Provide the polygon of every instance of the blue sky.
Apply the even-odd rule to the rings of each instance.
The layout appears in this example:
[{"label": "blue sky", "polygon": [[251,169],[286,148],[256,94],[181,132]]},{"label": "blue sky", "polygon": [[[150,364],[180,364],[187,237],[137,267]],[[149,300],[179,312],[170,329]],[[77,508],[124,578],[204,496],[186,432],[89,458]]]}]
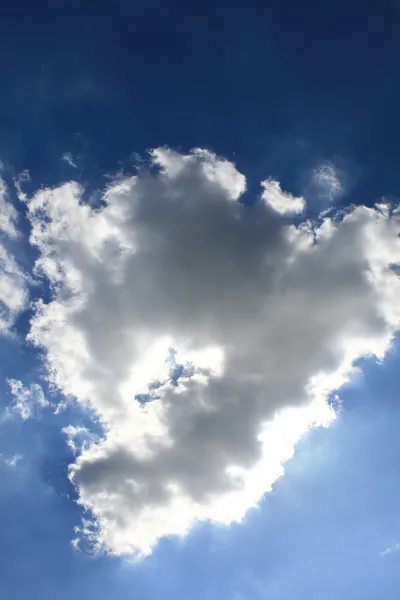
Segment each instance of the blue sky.
[{"label": "blue sky", "polygon": [[[398,598],[400,587],[399,438],[398,434],[400,374],[395,282],[382,272],[369,302],[359,273],[369,261],[397,262],[395,231],[383,222],[364,246],[364,217],[354,218],[350,236],[324,250],[308,269],[298,246],[278,246],[288,218],[299,233],[311,219],[315,236],[323,238],[321,211],[329,209],[339,237],[344,209],[354,205],[373,208],[378,201],[397,206],[399,195],[400,9],[396,2],[285,2],[207,2],[195,7],[179,1],[119,2],[109,5],[5,6],[0,25],[0,155],[7,205],[15,207],[17,238],[2,232],[2,248],[17,261],[29,300],[22,301],[0,343],[0,595],[10,600],[60,598],[186,598],[227,599]],[[185,489],[193,512],[214,493],[209,509],[218,522],[216,499],[223,499],[218,460],[230,460],[249,470],[258,455],[251,432],[283,407],[305,405],[309,398],[300,386],[320,369],[336,368],[354,342],[353,323],[365,345],[353,352],[359,369],[341,389],[337,418],[328,427],[310,428],[299,441],[280,478],[238,522],[211,524],[203,517],[182,537],[168,537],[153,512],[147,527],[144,509],[156,507],[177,532],[176,515],[154,482],[165,479]],[[226,411],[225,418],[193,431],[192,446],[179,433],[192,421],[183,419],[185,404],[176,415],[172,399],[183,384],[196,396],[199,390],[182,368],[177,382],[170,371],[159,378],[145,350],[128,364],[124,331],[139,330],[154,338],[170,324],[173,341],[191,339],[196,353],[212,342],[226,354],[186,354],[178,364],[191,363]],[[149,398],[147,416],[158,405],[151,388],[166,399],[165,420],[180,454],[156,461],[149,472],[133,451],[147,443],[140,415],[117,397],[131,367]],[[272,268],[282,275],[289,313],[280,314],[278,301],[269,309],[274,328],[265,332],[252,315],[258,315],[258,252],[263,238],[257,223],[267,228]],[[32,302],[41,298],[47,307],[54,301],[64,310],[74,296],[92,299],[87,307],[40,320]],[[226,197],[246,207],[242,230],[232,229],[228,209],[216,207],[214,227],[212,203]],[[165,212],[159,199],[176,197],[204,198],[195,220],[178,205]],[[83,500],[103,522],[103,533],[82,537]],[[143,263],[124,266],[122,254],[134,237],[144,244]],[[121,200],[116,186],[122,182],[139,206],[137,230],[129,229],[133,217]],[[137,476],[131,464],[144,469],[138,483],[147,489],[146,502],[125,491],[126,481]],[[231,378],[236,367],[262,379],[261,392]],[[75,192],[60,186],[72,180],[81,184],[80,205],[93,206],[91,222],[72,200]],[[67,444],[66,426],[81,427],[86,444],[74,451]],[[231,413],[225,398],[237,390],[248,409]],[[285,251],[300,263],[288,280],[280,265]],[[381,361],[364,355],[377,353],[388,330],[395,340]],[[120,312],[114,306],[113,267],[122,280]],[[110,233],[104,244],[98,214],[105,214],[118,233]],[[273,385],[266,374],[269,363],[258,363],[264,352],[278,369]],[[149,555],[136,561],[121,550],[126,544]],[[329,407],[336,388],[331,383],[321,394]],[[264,388],[273,405],[260,408],[258,397]],[[25,393],[11,393],[9,380],[19,380]],[[32,409],[25,417],[15,404],[19,399]],[[96,439],[103,454],[101,461],[89,447]],[[137,193],[128,176],[137,173],[141,187]],[[135,292],[127,272],[148,295]],[[123,299],[139,313],[132,321]],[[224,262],[235,251],[236,270]],[[205,148],[210,154],[189,154],[192,148]],[[82,339],[93,352],[79,354]],[[18,180],[28,200],[18,199]],[[149,149],[164,148],[164,153],[148,156]],[[50,200],[39,190],[54,187]],[[116,213],[101,213],[107,201]],[[36,260],[42,259],[42,272],[33,271]],[[304,212],[292,207],[303,197]],[[85,263],[91,251],[99,263]],[[99,539],[105,552],[93,550]],[[185,266],[183,288],[179,265]],[[40,241],[28,240],[34,230]],[[237,250],[235,234],[244,244]],[[214,299],[221,296],[225,310]],[[81,538],[77,549],[70,541]]]}]

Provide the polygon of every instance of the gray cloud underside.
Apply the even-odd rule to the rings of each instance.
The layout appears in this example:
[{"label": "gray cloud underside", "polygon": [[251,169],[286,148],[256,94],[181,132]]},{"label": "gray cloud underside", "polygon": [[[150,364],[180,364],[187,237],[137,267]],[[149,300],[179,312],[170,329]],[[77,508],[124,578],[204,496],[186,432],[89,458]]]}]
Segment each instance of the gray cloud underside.
[{"label": "gray cloud underside", "polygon": [[[80,502],[92,512],[98,523],[97,539],[113,553],[148,553],[162,535],[185,533],[196,519],[232,520],[241,518],[246,508],[257,502],[279,473],[267,475],[272,449],[264,428],[283,408],[317,406],[321,415],[328,415],[327,395],[342,384],[356,359],[367,354],[383,356],[399,326],[399,281],[391,266],[399,259],[398,217],[381,210],[358,207],[343,215],[314,224],[306,221],[296,225],[259,198],[253,206],[245,206],[238,201],[246,182],[233,165],[201,150],[185,157],[162,148],[152,155],[156,168],[115,183],[105,192],[103,207],[94,209],[80,202],[80,187],[71,183],[52,190],[41,190],[27,203],[33,228],[31,240],[41,252],[37,267],[53,284],[53,301],[38,304],[29,339],[45,349],[50,376],[62,392],[95,411],[105,427],[105,439],[84,449],[71,467],[71,477],[80,494]],[[170,349],[176,350],[180,377],[173,379]],[[134,399],[139,393],[151,401],[143,404]],[[283,202],[289,201],[291,195],[278,189]],[[255,488],[249,481],[258,468]],[[276,461],[284,460],[277,447]]]}]

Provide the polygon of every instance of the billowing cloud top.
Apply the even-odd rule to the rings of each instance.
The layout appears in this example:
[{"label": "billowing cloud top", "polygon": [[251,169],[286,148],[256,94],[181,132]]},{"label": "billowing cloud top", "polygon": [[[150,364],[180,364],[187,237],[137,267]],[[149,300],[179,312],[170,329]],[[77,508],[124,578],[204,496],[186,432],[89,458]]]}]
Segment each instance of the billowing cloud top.
[{"label": "billowing cloud top", "polygon": [[[195,520],[204,519],[227,523],[240,519],[282,473],[282,462],[293,454],[293,445],[310,425],[327,425],[335,416],[326,399],[346,380],[355,360],[366,354],[383,356],[400,324],[400,282],[392,267],[400,258],[397,217],[387,210],[358,207],[346,213],[314,223],[291,224],[287,215],[304,212],[305,201],[282,191],[278,182],[266,180],[261,198],[249,207],[239,201],[247,182],[233,164],[199,148],[187,156],[164,148],[152,151],[153,166],[134,177],[121,178],[106,190],[97,209],[82,202],[82,190],[76,182],[38,191],[26,204],[32,226],[31,242],[41,252],[36,267],[52,284],[52,301],[37,303],[29,339],[45,350],[49,375],[61,392],[94,411],[105,429],[102,440],[82,447],[71,467],[71,479],[78,488],[80,504],[92,511],[97,527],[83,529],[111,552],[148,554],[161,536],[186,533]],[[77,429],[65,430],[75,440]]]},{"label": "billowing cloud top", "polygon": [[288,193],[283,191],[279,182],[272,179],[268,179],[261,182],[262,188],[263,186],[262,198],[272,209],[282,215],[289,214],[301,214],[305,209],[305,201],[303,197],[295,197]]}]

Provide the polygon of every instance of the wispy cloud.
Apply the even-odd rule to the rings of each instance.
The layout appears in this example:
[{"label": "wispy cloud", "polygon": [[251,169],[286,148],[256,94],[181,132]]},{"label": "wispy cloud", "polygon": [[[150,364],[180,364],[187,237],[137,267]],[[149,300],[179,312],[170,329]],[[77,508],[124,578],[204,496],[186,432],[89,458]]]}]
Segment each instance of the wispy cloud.
[{"label": "wispy cloud", "polygon": [[344,191],[344,182],[339,170],[333,163],[323,163],[313,170],[312,175],[312,186],[320,198],[325,200],[331,202],[341,195]]},{"label": "wispy cloud", "polygon": [[17,227],[18,215],[16,209],[9,200],[9,196],[8,189],[3,179],[0,178],[0,334],[9,334],[11,329],[18,314],[26,307],[28,300],[28,278],[11,253],[9,247],[11,242],[18,238],[19,234]]},{"label": "wispy cloud", "polygon": [[392,546],[390,546],[383,550],[380,554],[381,557],[385,557],[392,554],[396,553],[400,551],[400,543],[397,543]]},{"label": "wispy cloud", "polygon": [[41,386],[33,382],[30,386],[26,387],[21,383],[23,382],[13,379],[9,380],[10,391],[13,398],[13,402],[11,406],[11,413],[17,414],[23,421],[38,415],[38,411],[50,406],[49,401],[45,398],[43,390]]},{"label": "wispy cloud", "polygon": [[75,168],[77,168],[77,164],[72,154],[68,152],[66,152],[61,156],[61,160],[67,163],[70,167]]},{"label": "wispy cloud", "polygon": [[1,452],[0,457],[6,466],[12,468],[16,468],[19,462],[24,458],[23,455],[17,454],[15,454],[11,456],[4,456]]}]

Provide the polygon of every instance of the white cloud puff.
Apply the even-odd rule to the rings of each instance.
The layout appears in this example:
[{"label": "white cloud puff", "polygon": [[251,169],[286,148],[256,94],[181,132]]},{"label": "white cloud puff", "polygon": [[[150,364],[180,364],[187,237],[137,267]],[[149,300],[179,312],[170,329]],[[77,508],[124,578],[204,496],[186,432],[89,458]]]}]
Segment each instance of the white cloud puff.
[{"label": "white cloud puff", "polygon": [[261,182],[262,188],[263,186],[262,198],[273,210],[282,215],[300,214],[305,210],[306,204],[303,197],[296,197],[287,192],[283,191],[279,182],[272,179],[268,179]]},{"label": "white cloud puff", "polygon": [[[93,513],[95,528],[89,528],[88,537],[114,554],[149,554],[161,536],[185,534],[197,519],[227,523],[241,519],[248,508],[256,504],[282,472],[282,463],[293,455],[294,444],[311,425],[327,425],[335,416],[326,398],[346,381],[355,360],[364,355],[384,356],[400,323],[400,281],[392,267],[400,259],[399,216],[362,206],[318,223],[290,224],[286,213],[300,213],[305,201],[280,190],[278,182],[265,182],[262,198],[251,206],[238,202],[247,182],[233,164],[201,149],[185,155],[163,148],[152,152],[153,168],[120,180],[105,191],[102,205],[94,210],[82,201],[82,189],[75,183],[38,191],[27,203],[32,226],[31,241],[40,251],[37,267],[52,284],[52,301],[38,302],[28,338],[45,350],[49,376],[61,392],[94,411],[104,428],[104,438],[81,449],[71,467],[71,477],[79,493],[79,502]],[[66,433],[73,442],[80,432],[68,428]]]}]

